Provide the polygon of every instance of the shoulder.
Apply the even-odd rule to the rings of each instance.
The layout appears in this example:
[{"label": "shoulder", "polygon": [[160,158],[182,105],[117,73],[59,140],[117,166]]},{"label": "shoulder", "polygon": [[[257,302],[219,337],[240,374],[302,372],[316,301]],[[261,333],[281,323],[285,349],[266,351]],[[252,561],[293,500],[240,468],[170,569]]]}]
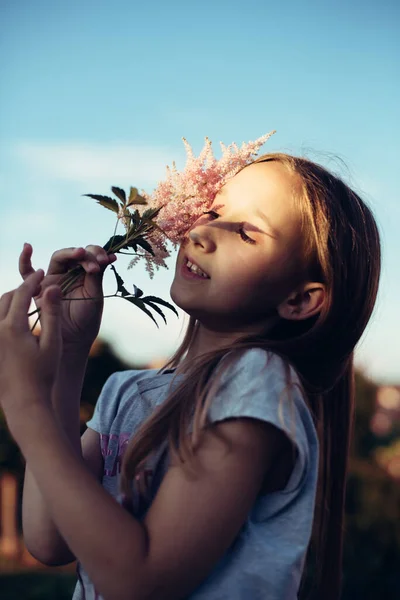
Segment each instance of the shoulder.
[{"label": "shoulder", "polygon": [[93,416],[90,421],[86,425],[98,431],[103,431],[108,430],[110,425],[113,421],[123,405],[130,403],[133,397],[137,392],[139,383],[150,380],[157,375],[158,370],[126,370],[113,373],[106,381],[97,400]]},{"label": "shoulder", "polygon": [[275,373],[286,377],[290,375],[291,378],[298,380],[298,376],[293,366],[285,359],[275,352],[258,347],[254,347],[245,350],[232,352],[232,356],[231,361],[235,364],[237,368],[258,370],[262,373],[267,374],[275,372]]},{"label": "shoulder", "polygon": [[242,413],[244,417],[249,411],[259,415],[265,415],[272,409],[275,413],[279,403],[286,405],[299,402],[304,403],[305,395],[298,376],[293,367],[280,356],[272,352],[259,348],[252,348],[244,350],[233,351],[224,356],[214,374],[209,396],[213,397],[215,406],[221,406],[224,410]]},{"label": "shoulder", "polygon": [[296,389],[300,395],[305,396],[299,378],[293,367],[284,359],[276,353],[259,348],[251,348],[245,350],[233,351],[226,355],[221,362],[217,370],[215,379],[220,382],[222,387],[229,385],[239,393],[254,393],[258,395],[264,391],[268,390],[271,396],[275,392],[282,392]]},{"label": "shoulder", "polygon": [[142,383],[151,381],[157,377],[158,370],[154,369],[142,369],[138,370],[127,370],[115,372],[107,379],[103,387],[98,401],[101,401],[105,396],[109,402],[111,398],[121,399],[120,398],[127,394],[131,395],[133,390],[142,384]]},{"label": "shoulder", "polygon": [[115,387],[129,385],[138,383],[140,381],[151,379],[158,374],[158,370],[154,369],[130,369],[128,370],[114,372],[107,380],[105,386],[111,387]]},{"label": "shoulder", "polygon": [[233,352],[226,356],[220,364],[220,372],[216,374],[208,399],[208,417],[211,424],[235,418],[257,420],[261,430],[271,435],[271,426],[285,435],[292,443],[297,450],[299,462],[298,483],[306,470],[310,453],[314,454],[318,445],[316,432],[311,413],[308,407],[305,394],[296,371],[282,358],[275,353],[258,348],[253,348],[240,353]]}]

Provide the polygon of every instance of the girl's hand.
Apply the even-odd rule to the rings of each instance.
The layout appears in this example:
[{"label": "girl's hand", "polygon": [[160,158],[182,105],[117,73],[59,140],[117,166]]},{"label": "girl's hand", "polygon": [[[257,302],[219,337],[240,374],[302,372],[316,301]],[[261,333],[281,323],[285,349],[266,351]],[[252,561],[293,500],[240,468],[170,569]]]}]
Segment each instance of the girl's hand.
[{"label": "girl's hand", "polygon": [[[84,248],[69,248],[58,250],[52,255],[46,276],[41,283],[40,291],[34,297],[35,303],[38,308],[42,307],[43,294],[48,287],[60,283],[64,275],[72,268],[81,265],[84,270],[81,278],[66,295],[73,301],[63,300],[61,304],[61,331],[64,347],[67,350],[71,348],[89,350],[99,331],[103,307],[103,297],[102,280],[104,271],[107,266],[116,260],[115,254],[107,255],[106,251],[99,246],[91,245]],[[34,272],[31,262],[32,248],[31,244],[25,244],[19,259],[19,271],[24,280]]]},{"label": "girl's hand", "polygon": [[22,415],[22,411],[34,402],[49,402],[51,395],[51,391],[57,375],[61,358],[62,349],[61,326],[61,289],[57,286],[49,286],[42,295],[41,307],[42,309],[40,337],[31,333],[28,315],[29,307],[33,297],[40,293],[40,287],[44,274],[41,269],[30,274],[19,288],[3,295],[0,300],[0,403],[7,417],[12,413]]}]

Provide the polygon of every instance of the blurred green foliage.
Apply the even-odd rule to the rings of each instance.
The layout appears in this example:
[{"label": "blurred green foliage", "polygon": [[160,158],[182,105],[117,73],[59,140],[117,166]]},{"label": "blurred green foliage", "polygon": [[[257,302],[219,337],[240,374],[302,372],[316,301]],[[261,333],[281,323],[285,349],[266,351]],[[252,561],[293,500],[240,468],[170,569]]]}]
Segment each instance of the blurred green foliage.
[{"label": "blurred green foliage", "polygon": [[71,600],[75,586],[76,580],[75,575],[67,574],[54,574],[50,572],[41,573],[25,572],[27,573],[7,574],[3,574],[0,579],[1,596],[1,600]]},{"label": "blurred green foliage", "polygon": [[11,436],[7,427],[4,415],[0,408],[0,472],[11,472],[19,477],[22,475],[24,468],[24,461],[18,447]]},{"label": "blurred green foliage", "polygon": [[[400,482],[392,479],[375,461],[374,454],[379,446],[389,441],[375,437],[370,427],[371,418],[375,411],[377,386],[360,372],[356,375],[356,418],[348,484],[344,556],[344,576],[342,600],[398,600],[400,594]],[[76,575],[55,573],[50,569],[45,572],[2,575],[0,582],[1,600],[53,600],[71,599]],[[119,359],[107,344],[98,342],[89,360],[82,396],[82,415],[89,418],[104,383],[111,373],[129,368],[144,368],[129,366]],[[22,481],[23,471],[23,461],[16,445],[9,434],[3,417],[0,412],[0,471],[13,471]],[[86,427],[82,421],[82,430]]]},{"label": "blurred green foliage", "polygon": [[388,438],[379,439],[371,432],[370,421],[375,411],[377,385],[358,372],[356,378],[356,416],[346,500],[346,523],[344,553],[344,580],[342,600],[397,600],[400,596],[400,482],[393,479],[375,463],[374,454],[379,445],[388,443]]}]

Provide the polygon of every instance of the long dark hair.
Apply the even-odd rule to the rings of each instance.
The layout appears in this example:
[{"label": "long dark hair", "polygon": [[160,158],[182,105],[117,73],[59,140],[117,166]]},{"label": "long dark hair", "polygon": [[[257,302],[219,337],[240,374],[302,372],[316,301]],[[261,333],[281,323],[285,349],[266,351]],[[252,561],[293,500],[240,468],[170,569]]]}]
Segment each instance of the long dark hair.
[{"label": "long dark hair", "polygon": [[[171,455],[189,469],[195,459],[193,439],[198,439],[207,423],[207,407],[212,399],[213,381],[212,375],[224,356],[229,352],[258,347],[277,353],[296,370],[301,380],[320,441],[320,469],[312,541],[318,567],[315,582],[317,597],[326,600],[337,600],[340,596],[344,509],[349,448],[352,430],[354,406],[353,369],[353,351],[369,320],[375,303],[380,273],[380,246],[378,229],[370,209],[344,182],[321,166],[306,159],[279,153],[260,156],[255,163],[277,161],[299,180],[300,186],[295,198],[302,217],[302,231],[306,272],[311,281],[324,282],[327,298],[319,315],[306,321],[296,322],[280,319],[272,330],[241,338],[232,345],[204,354],[189,362],[181,362],[196,337],[199,324],[191,317],[184,341],[166,366],[187,374],[183,381],[142,425],[127,447],[123,460],[121,483],[122,491],[129,496],[131,483],[155,448],[167,439]],[[193,418],[192,444],[187,441],[186,433]]]}]

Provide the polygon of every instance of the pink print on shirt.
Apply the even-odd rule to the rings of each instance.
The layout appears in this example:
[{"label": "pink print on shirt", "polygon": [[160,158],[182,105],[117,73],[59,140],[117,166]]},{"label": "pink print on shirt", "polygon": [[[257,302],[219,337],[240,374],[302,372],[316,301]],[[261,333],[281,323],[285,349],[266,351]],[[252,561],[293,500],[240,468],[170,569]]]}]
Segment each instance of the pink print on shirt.
[{"label": "pink print on shirt", "polygon": [[[100,443],[101,451],[104,461],[104,465],[103,476],[114,477],[120,474],[123,456],[128,444],[131,434],[125,433],[119,435],[114,434],[108,435],[104,434],[100,434]],[[153,469],[143,469],[142,474],[143,480],[148,493],[143,495],[140,493],[136,495],[136,507],[133,513],[144,510],[147,506],[149,498],[149,492],[153,475]],[[94,596],[94,600],[102,600],[101,596],[92,583],[91,583]],[[121,505],[130,512],[132,512],[132,507],[130,503],[125,503],[123,498]],[[83,583],[81,584],[84,589]]]},{"label": "pink print on shirt", "polygon": [[[100,434],[100,441],[101,451],[104,461],[103,475],[109,477],[114,477],[120,474],[123,456],[128,444],[131,435],[127,433],[122,433],[119,435],[114,434],[108,435],[104,434]],[[153,476],[153,469],[149,468],[144,468],[139,475],[135,477],[136,490],[138,494],[136,501],[137,503],[136,510],[140,510],[144,508],[149,500],[152,480]],[[124,497],[122,497],[122,505],[129,510],[130,502],[126,503]]]},{"label": "pink print on shirt", "polygon": [[[101,452],[104,459],[104,475],[113,477],[118,473],[120,473],[123,455],[129,442],[130,435],[126,433],[121,433],[119,436],[114,434],[108,435],[104,434],[100,434],[100,440]],[[110,461],[106,458],[113,456],[114,458],[110,468]]]}]

